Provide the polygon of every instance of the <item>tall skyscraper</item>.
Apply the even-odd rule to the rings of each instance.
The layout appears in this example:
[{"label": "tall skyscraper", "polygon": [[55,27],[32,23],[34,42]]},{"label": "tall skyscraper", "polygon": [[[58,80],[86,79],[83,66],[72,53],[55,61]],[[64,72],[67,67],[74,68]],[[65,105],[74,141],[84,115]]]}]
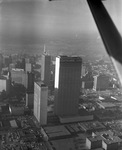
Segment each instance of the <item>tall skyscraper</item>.
[{"label": "tall skyscraper", "polygon": [[22,58],[21,68],[24,69],[25,72],[25,58]]},{"label": "tall skyscraper", "polygon": [[30,72],[27,72],[27,78],[26,82],[27,80],[26,89],[27,87],[26,96],[26,106],[29,108],[33,108],[34,102],[34,73]]},{"label": "tall skyscraper", "polygon": [[46,86],[41,82],[35,82],[34,85],[34,115],[38,121],[41,125],[46,125],[47,123],[47,107],[48,91],[48,87]]},{"label": "tall skyscraper", "polygon": [[27,90],[27,91],[35,93],[34,92],[34,73],[30,72],[27,72],[27,88],[26,86]]},{"label": "tall skyscraper", "polygon": [[32,67],[31,63],[25,63],[25,71],[27,72],[31,72],[32,71]]},{"label": "tall skyscraper", "polygon": [[81,77],[85,76],[86,72],[86,68],[82,63],[81,73]]},{"label": "tall skyscraper", "polygon": [[3,56],[0,52],[0,76],[1,74],[1,73],[3,65]]},{"label": "tall skyscraper", "polygon": [[80,57],[76,57],[58,56],[60,57],[56,57],[55,75],[55,103],[54,108],[55,114],[61,116],[65,116],[76,115],[78,112],[78,104],[80,92],[80,88],[81,72],[81,66],[82,60]]},{"label": "tall skyscraper", "polygon": [[42,55],[42,59],[41,68],[41,79],[44,83],[46,85],[49,87],[50,83],[51,73],[51,56],[47,55]]},{"label": "tall skyscraper", "polygon": [[104,74],[99,74],[101,75],[94,76],[94,84],[93,89],[96,91],[102,90],[100,91],[104,90],[107,90],[109,88],[110,80],[109,82],[110,77],[109,76]]}]

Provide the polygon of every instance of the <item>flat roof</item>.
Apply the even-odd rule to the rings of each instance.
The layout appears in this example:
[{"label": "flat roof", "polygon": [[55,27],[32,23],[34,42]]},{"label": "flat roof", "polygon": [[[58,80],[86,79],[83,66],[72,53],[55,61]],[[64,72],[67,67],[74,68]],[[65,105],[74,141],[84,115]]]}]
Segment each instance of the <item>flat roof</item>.
[{"label": "flat roof", "polygon": [[63,56],[58,56],[59,59],[60,57],[60,61],[63,62],[71,63],[72,62],[82,62],[82,58],[77,56],[77,57]]},{"label": "flat roof", "polygon": [[60,122],[62,123],[66,123],[77,122],[84,121],[93,120],[93,115],[87,114],[85,116],[85,113],[82,117],[82,115],[76,116],[59,116]]},{"label": "flat roof", "polygon": [[104,142],[107,144],[117,143],[122,142],[122,138],[121,140],[118,136],[111,136],[107,139],[104,139]]},{"label": "flat roof", "polygon": [[69,139],[63,139],[52,141],[51,142],[52,146],[55,147],[56,150],[72,150],[70,149],[75,150],[76,149],[72,138],[67,138]]},{"label": "flat roof", "polygon": [[87,137],[87,139],[88,139],[92,142],[94,142],[97,141],[95,142],[100,141],[102,142],[102,138],[99,136],[93,136],[91,137]]},{"label": "flat roof", "polygon": [[58,137],[62,136],[71,135],[69,131],[67,130],[65,126],[61,125],[57,126],[44,127],[44,129],[49,138]]},{"label": "flat roof", "polygon": [[107,130],[107,131],[96,132],[94,133],[98,136],[101,136],[103,140],[106,144],[110,144],[115,143],[122,142],[122,138],[121,140],[118,136],[114,136],[113,132],[111,130]]},{"label": "flat roof", "polygon": [[48,87],[41,81],[37,81],[39,82],[34,82],[41,87]]},{"label": "flat roof", "polygon": [[51,142],[50,142],[52,149],[53,147],[57,150],[75,150],[82,149],[86,150],[87,149],[86,144],[86,135],[82,134],[78,134],[78,135],[73,137],[62,139],[55,140],[51,140]]},{"label": "flat roof", "polygon": [[10,120],[10,123],[11,127],[16,128],[18,127],[16,121],[14,120]]},{"label": "flat roof", "polygon": [[89,122],[79,123],[81,126],[85,131],[91,130],[102,129],[106,127],[98,121],[91,121],[93,122]]},{"label": "flat roof", "polygon": [[108,108],[112,107],[116,107],[116,105],[112,103],[108,102],[103,102],[99,104],[105,108],[107,108],[108,106]]}]

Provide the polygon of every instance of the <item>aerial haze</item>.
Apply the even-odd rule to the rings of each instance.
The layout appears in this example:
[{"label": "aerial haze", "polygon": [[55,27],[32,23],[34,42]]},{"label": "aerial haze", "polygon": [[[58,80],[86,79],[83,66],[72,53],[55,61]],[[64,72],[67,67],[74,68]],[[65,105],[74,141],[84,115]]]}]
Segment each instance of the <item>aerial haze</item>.
[{"label": "aerial haze", "polygon": [[[106,53],[101,39],[94,21],[87,4],[86,0],[55,0],[51,2],[47,0],[5,0],[0,2],[0,51],[5,52],[9,52],[13,53],[19,51],[17,52],[41,53],[45,44],[47,51],[51,54],[66,54],[75,55],[92,53],[96,52],[104,54]],[[121,32],[122,20],[119,18],[122,18],[121,4],[121,0],[116,3],[114,0],[109,0],[106,2],[104,2],[106,7],[111,15],[116,24],[116,25]]]}]

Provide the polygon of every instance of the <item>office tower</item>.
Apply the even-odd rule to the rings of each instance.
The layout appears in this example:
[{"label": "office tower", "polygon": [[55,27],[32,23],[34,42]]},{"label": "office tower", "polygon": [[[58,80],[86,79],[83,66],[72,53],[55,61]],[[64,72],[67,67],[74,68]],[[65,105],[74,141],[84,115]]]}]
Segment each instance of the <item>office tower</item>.
[{"label": "office tower", "polygon": [[95,90],[96,92],[97,86],[97,79],[98,75],[97,75],[93,77],[94,79],[93,86],[93,90]]},{"label": "office tower", "polygon": [[22,58],[21,68],[24,69],[25,72],[25,58]]},{"label": "office tower", "polygon": [[109,87],[110,80],[109,82],[110,77],[104,74],[99,74],[101,75],[94,76],[94,84],[93,89],[96,91],[103,90],[107,90]]},{"label": "office tower", "polygon": [[0,56],[0,76],[1,74],[1,73],[3,65],[3,57],[1,53]]},{"label": "office tower", "polygon": [[83,64],[81,70],[81,77],[85,76],[86,72],[86,68]]},{"label": "office tower", "polygon": [[34,102],[34,73],[30,72],[27,72],[27,82],[26,89],[27,87],[26,96],[26,106],[31,109],[33,108]]},{"label": "office tower", "polygon": [[46,125],[47,123],[47,107],[48,91],[48,87],[46,86],[41,82],[35,82],[34,85],[34,115],[38,121],[41,125]]},{"label": "office tower", "polygon": [[25,71],[27,72],[31,72],[32,71],[32,67],[31,63],[25,63]]},{"label": "office tower", "polygon": [[55,103],[54,108],[55,114],[61,116],[76,115],[78,112],[78,104],[80,92],[80,88],[81,72],[81,66],[82,60],[80,57],[76,57],[58,56],[60,57],[56,57],[55,75]]},{"label": "office tower", "polygon": [[26,86],[27,90],[27,91],[32,92],[34,92],[34,73],[32,72],[27,72],[27,88]]},{"label": "office tower", "polygon": [[42,55],[42,61],[41,65],[42,63],[41,68],[41,81],[43,81],[46,86],[47,84],[48,88],[50,84],[51,72],[51,56],[47,55]]}]

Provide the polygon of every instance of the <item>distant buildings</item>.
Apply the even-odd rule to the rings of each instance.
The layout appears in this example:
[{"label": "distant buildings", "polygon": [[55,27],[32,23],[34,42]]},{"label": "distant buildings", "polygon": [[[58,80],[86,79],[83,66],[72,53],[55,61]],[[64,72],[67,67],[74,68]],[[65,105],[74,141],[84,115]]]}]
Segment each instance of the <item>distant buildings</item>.
[{"label": "distant buildings", "polygon": [[9,67],[9,63],[10,65],[12,63],[12,59],[11,56],[3,56],[3,63],[4,67]]},{"label": "distant buildings", "polygon": [[93,89],[93,83],[94,79],[92,75],[93,74],[89,72],[84,76],[82,77],[81,81],[82,83],[81,88],[86,89]]},{"label": "distant buildings", "polygon": [[54,110],[56,115],[61,116],[65,116],[76,115],[78,112],[78,105],[80,90],[81,67],[82,59],[79,57],[75,57],[59,56],[61,57],[56,57],[55,75],[55,95]]},{"label": "distant buildings", "polygon": [[25,63],[30,63],[30,59],[29,58],[25,58]]},{"label": "distant buildings", "polygon": [[16,83],[24,85],[26,88],[26,74],[24,70],[22,69],[12,69],[11,72],[11,81]]},{"label": "distant buildings", "polygon": [[47,107],[48,91],[48,87],[43,84],[44,83],[39,82],[35,82],[34,87],[34,115],[40,124],[43,125],[47,124]]},{"label": "distant buildings", "polygon": [[42,55],[41,69],[41,81],[43,81],[46,86],[47,84],[48,88],[50,86],[51,72],[51,56],[47,55]]},{"label": "distant buildings", "polygon": [[15,65],[16,64],[13,63],[9,64],[9,71],[12,71],[10,70],[15,69]]},{"label": "distant buildings", "polygon": [[86,72],[86,67],[83,65],[82,64],[81,71],[81,77],[85,76]]}]

